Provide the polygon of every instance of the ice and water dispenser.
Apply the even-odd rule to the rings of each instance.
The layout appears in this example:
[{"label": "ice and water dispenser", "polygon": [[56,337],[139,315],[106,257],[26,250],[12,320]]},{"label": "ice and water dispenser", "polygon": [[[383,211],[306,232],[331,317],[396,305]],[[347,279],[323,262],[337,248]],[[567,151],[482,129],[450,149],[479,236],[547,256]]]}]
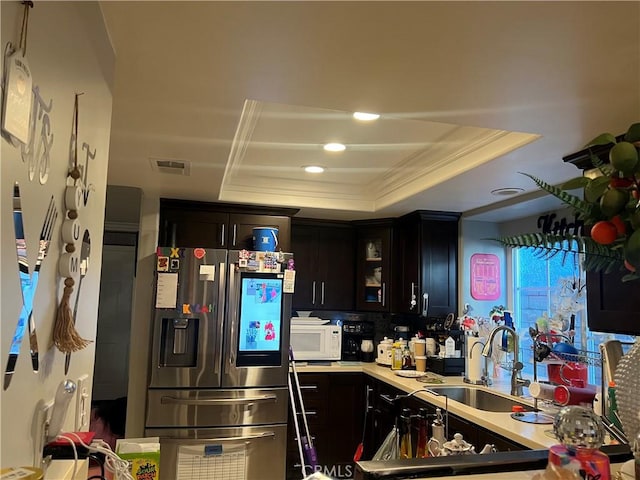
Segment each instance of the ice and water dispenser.
[{"label": "ice and water dispenser", "polygon": [[198,318],[163,318],[160,343],[160,366],[165,367],[195,367],[197,359],[199,320]]}]

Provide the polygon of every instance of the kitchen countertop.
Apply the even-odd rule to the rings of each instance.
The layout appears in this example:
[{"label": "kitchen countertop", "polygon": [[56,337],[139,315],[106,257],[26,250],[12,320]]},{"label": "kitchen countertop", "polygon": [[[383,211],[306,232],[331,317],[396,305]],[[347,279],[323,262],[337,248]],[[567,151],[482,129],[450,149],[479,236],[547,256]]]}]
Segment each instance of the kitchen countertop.
[{"label": "kitchen countertop", "polygon": [[[462,417],[526,447],[537,450],[546,449],[558,442],[552,434],[552,424],[541,425],[531,424],[518,421],[511,418],[510,413],[491,412],[479,410],[454,401],[448,400],[448,411]],[[427,389],[433,386],[445,386],[466,385],[461,376],[448,376],[442,377],[444,384],[428,384],[420,382],[415,379],[397,376],[390,368],[371,363],[347,362],[332,362],[328,364],[310,364],[303,362],[296,362],[296,369],[298,373],[338,373],[361,372],[408,393],[420,389]],[[542,473],[542,470],[527,470],[496,473],[461,475],[454,477],[466,480],[532,480],[536,474]],[[444,409],[445,403],[444,397],[434,395],[428,392],[417,392],[414,396]],[[486,389],[513,399],[509,394],[510,388],[508,380],[500,382],[495,383],[490,387],[476,386],[476,388]],[[440,476],[438,477],[417,477],[416,480],[450,480],[452,476]],[[612,479],[619,469],[623,464],[611,464]],[[533,405],[531,399],[517,398],[519,402]]]},{"label": "kitchen countertop", "polygon": [[[473,480],[532,480],[534,476],[543,472],[543,470],[529,470],[531,471],[508,472],[481,474],[475,474],[460,476],[455,476],[456,479]],[[446,476],[444,477],[418,477],[413,480],[451,480],[452,476]],[[616,474],[620,469],[623,464],[612,464],[610,470],[612,479],[616,479]]]},{"label": "kitchen countertop", "polygon": [[[558,442],[551,432],[551,424],[540,425],[521,422],[511,418],[510,412],[492,412],[479,410],[449,399],[448,404],[448,411],[526,447],[532,449],[546,449]],[[298,373],[319,372],[339,373],[344,372],[362,372],[372,377],[408,393],[415,390],[441,386],[469,385],[464,383],[462,376],[444,376],[444,384],[426,384],[411,378],[401,377],[395,374],[390,368],[371,363],[343,362],[333,362],[329,365],[307,364],[303,362],[296,362],[296,369]],[[426,391],[417,393],[413,396],[445,409],[445,396],[436,396]],[[490,387],[479,386],[475,388],[486,389],[513,399],[508,393],[510,388],[508,382],[496,383]],[[519,402],[532,405],[532,402],[524,398],[518,398]]]}]

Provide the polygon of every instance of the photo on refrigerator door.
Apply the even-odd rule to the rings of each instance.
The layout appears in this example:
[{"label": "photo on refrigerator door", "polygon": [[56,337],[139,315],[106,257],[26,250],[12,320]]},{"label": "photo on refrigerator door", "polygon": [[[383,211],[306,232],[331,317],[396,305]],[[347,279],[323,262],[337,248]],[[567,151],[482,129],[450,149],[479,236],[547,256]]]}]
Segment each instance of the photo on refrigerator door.
[{"label": "photo on refrigerator door", "polygon": [[258,276],[260,274],[243,274],[241,281],[239,347],[239,352],[260,352],[279,351],[281,340],[282,290],[283,282],[281,278]]}]

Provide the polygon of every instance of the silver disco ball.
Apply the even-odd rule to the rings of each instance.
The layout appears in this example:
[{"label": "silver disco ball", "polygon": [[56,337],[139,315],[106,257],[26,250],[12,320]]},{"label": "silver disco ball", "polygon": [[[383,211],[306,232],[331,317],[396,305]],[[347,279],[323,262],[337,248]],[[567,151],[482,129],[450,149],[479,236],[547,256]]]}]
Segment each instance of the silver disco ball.
[{"label": "silver disco ball", "polygon": [[568,448],[573,449],[583,448],[590,449],[598,449],[604,442],[605,431],[602,423],[599,417],[590,409],[577,406],[566,406],[556,415],[553,426],[554,432],[558,440]]}]

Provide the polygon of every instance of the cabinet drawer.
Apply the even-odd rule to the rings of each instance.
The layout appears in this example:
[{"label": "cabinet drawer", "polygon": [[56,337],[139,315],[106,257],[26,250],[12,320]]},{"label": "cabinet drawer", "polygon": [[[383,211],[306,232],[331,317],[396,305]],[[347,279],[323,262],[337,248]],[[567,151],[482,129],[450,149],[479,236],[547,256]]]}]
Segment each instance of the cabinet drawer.
[{"label": "cabinet drawer", "polygon": [[328,402],[329,388],[329,379],[327,374],[301,374],[299,377],[299,382],[303,400],[306,409],[318,410],[319,409],[325,410]]},{"label": "cabinet drawer", "polygon": [[[307,423],[312,434],[321,429],[324,430],[325,426],[329,419],[329,416],[325,408],[321,410],[311,407],[305,406],[305,408]],[[301,431],[303,428],[303,418],[301,412],[298,412],[298,420]],[[289,413],[288,422],[292,427],[292,431],[294,431],[292,413]]]},{"label": "cabinet drawer", "polygon": [[[293,441],[290,434],[287,446],[287,474],[286,479],[299,480],[302,478],[301,463],[299,449],[297,441]],[[320,434],[316,435],[312,433],[313,443],[319,464],[325,463],[328,459],[328,451],[327,446],[329,441],[327,435]],[[295,431],[293,437],[295,437]],[[308,472],[309,474],[314,472]]]}]

